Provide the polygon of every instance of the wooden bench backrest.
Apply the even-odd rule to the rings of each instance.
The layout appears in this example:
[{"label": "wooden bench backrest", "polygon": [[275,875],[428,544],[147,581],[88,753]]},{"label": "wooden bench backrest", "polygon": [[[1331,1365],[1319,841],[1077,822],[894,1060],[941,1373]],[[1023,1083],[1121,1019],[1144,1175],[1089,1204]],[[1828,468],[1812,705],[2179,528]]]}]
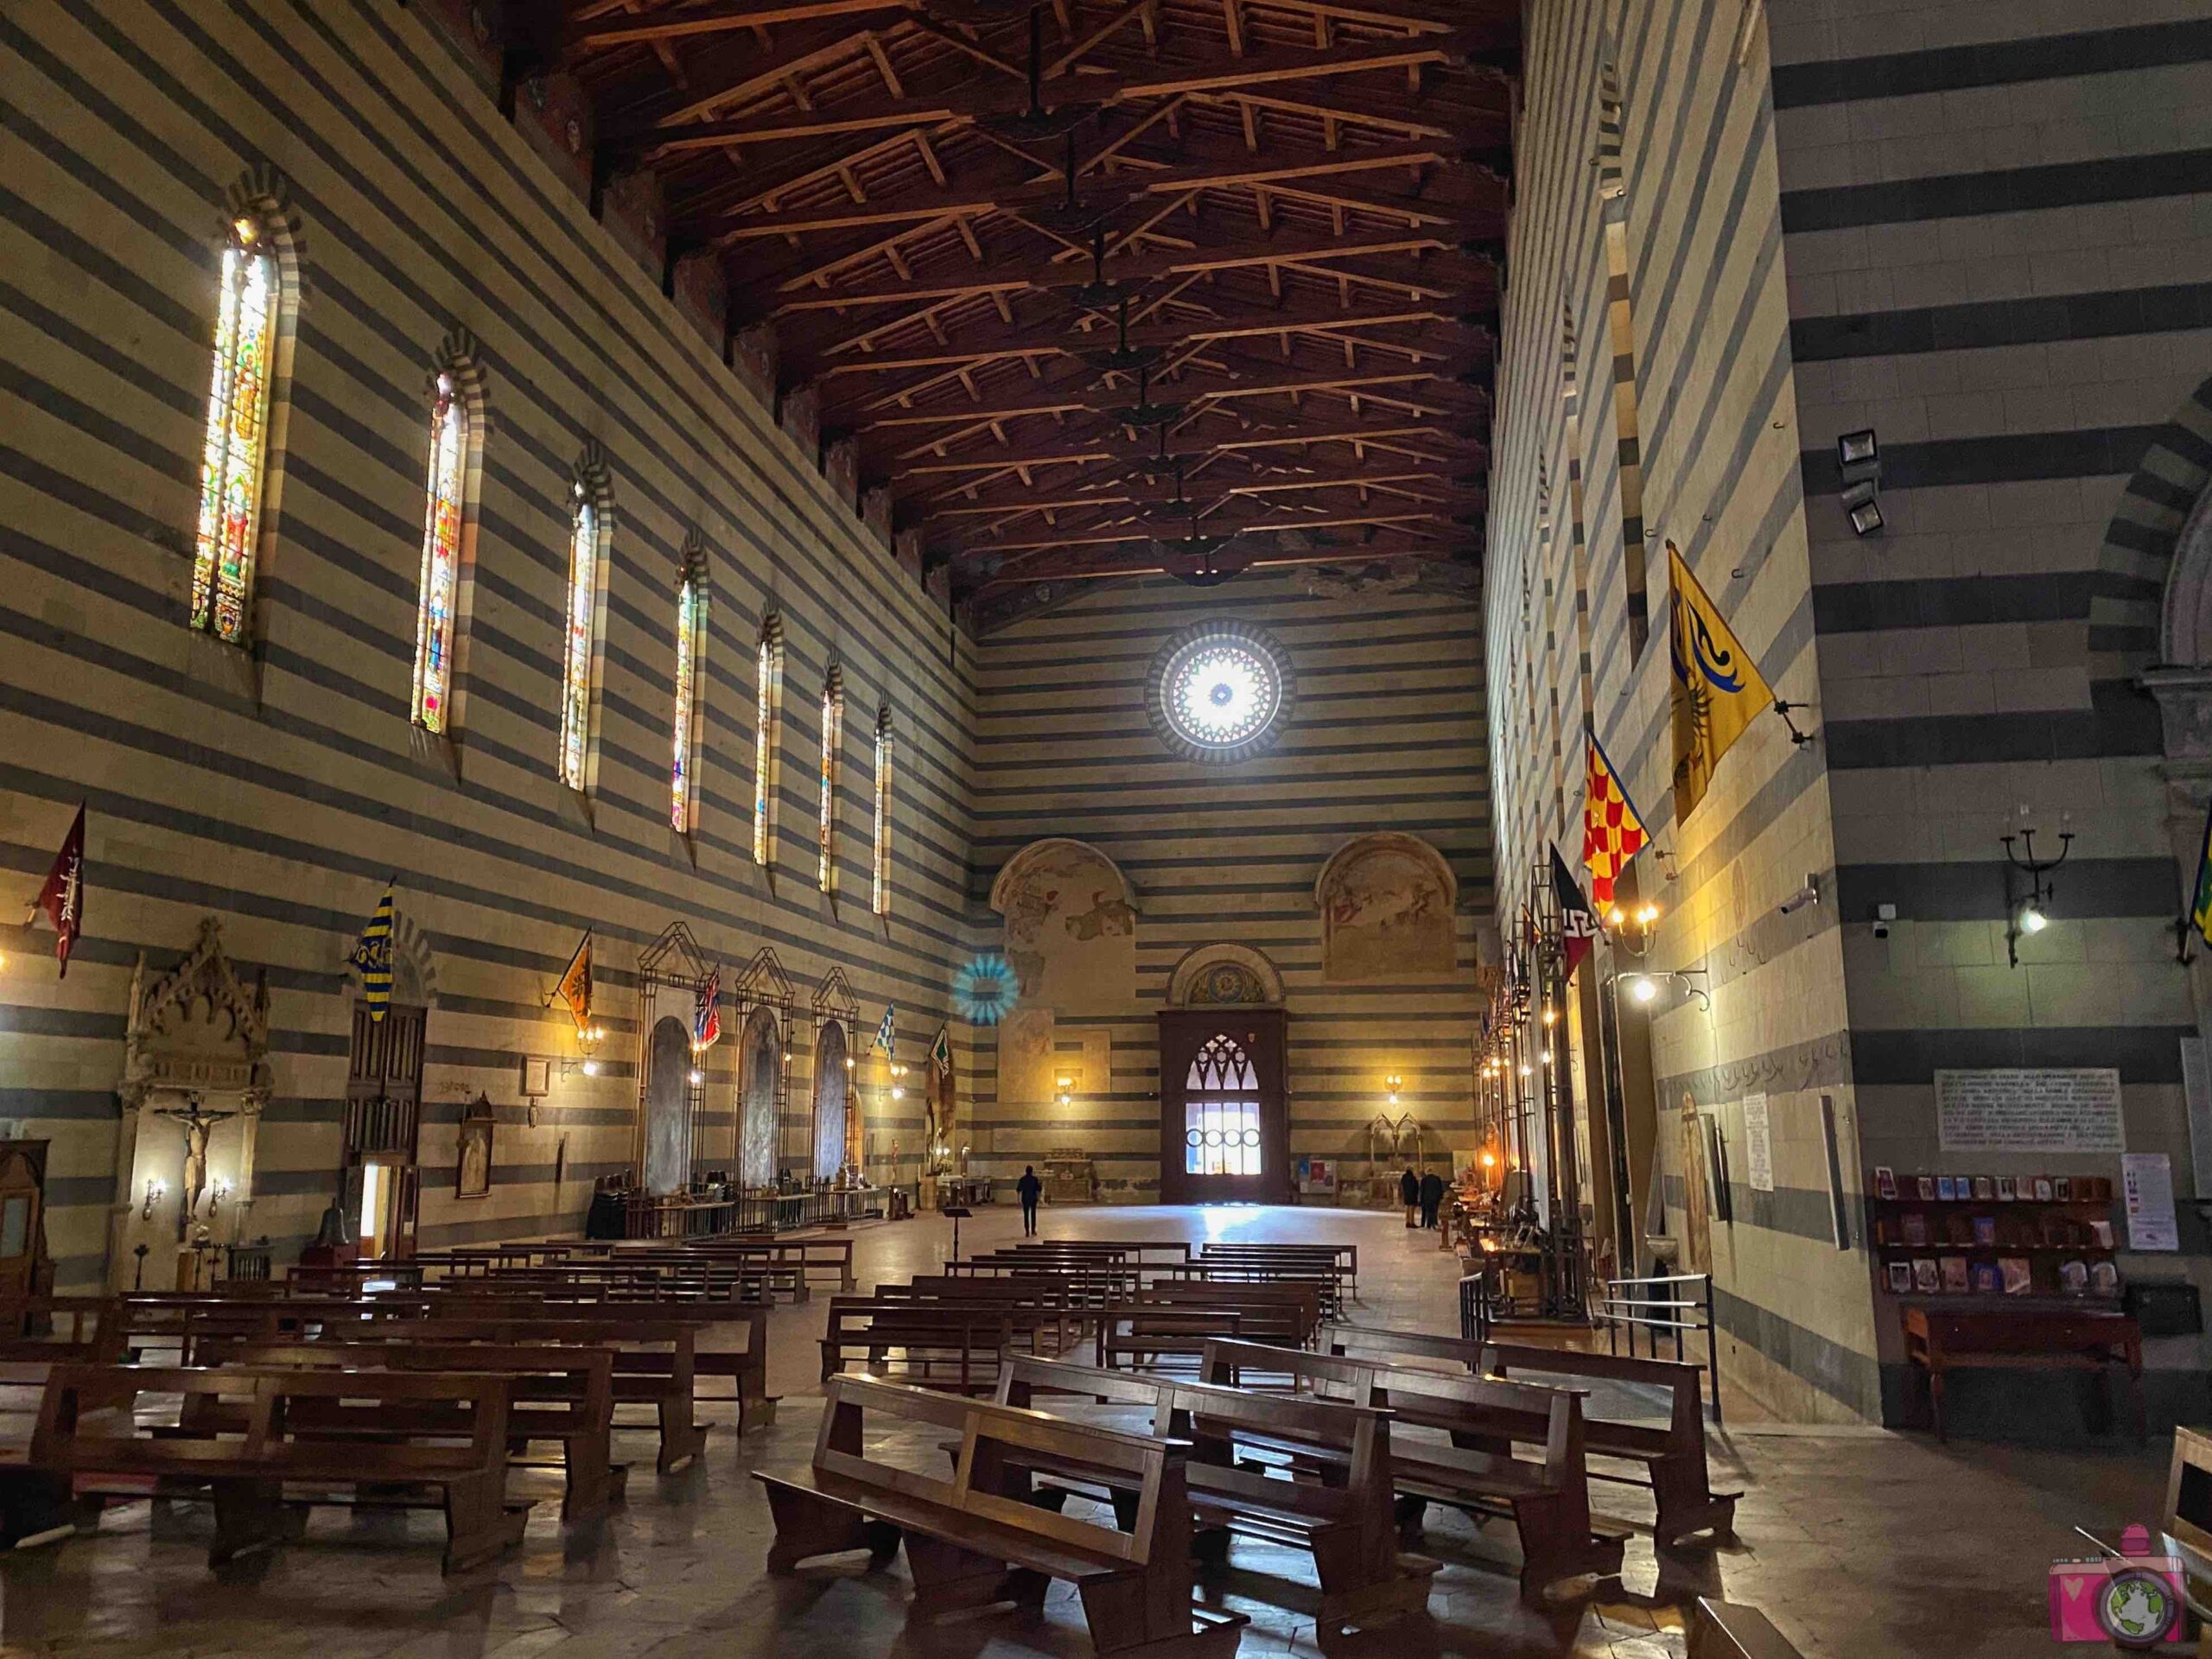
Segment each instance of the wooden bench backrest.
[{"label": "wooden bench backrest", "polygon": [[1334,1352],[1386,1359],[1389,1357],[1440,1358],[1461,1363],[1471,1372],[1483,1370],[1483,1344],[1458,1337],[1337,1324],[1330,1329],[1330,1345]]},{"label": "wooden bench backrest", "polygon": [[[844,1375],[830,1381],[814,1457],[815,1468],[855,1482],[940,1505],[1134,1566],[1147,1566],[1164,1500],[1184,1503],[1181,1455],[1157,1439],[1080,1424],[999,1404],[963,1400],[861,1375]],[[976,1486],[979,1465],[987,1470],[997,1461],[986,1452],[1020,1458],[1024,1452],[1096,1471],[1137,1492],[1136,1520],[1129,1531],[1063,1515]],[[884,1465],[867,1458],[862,1445],[863,1414],[880,1414],[959,1433],[961,1445],[950,1479]]]},{"label": "wooden bench backrest", "polygon": [[[54,1468],[103,1471],[219,1469],[226,1465],[268,1465],[279,1453],[289,1473],[315,1471],[327,1478],[400,1479],[435,1473],[486,1472],[504,1467],[512,1378],[484,1372],[341,1372],[278,1367],[168,1368],[67,1364],[53,1368],[32,1443],[32,1463]],[[466,1452],[450,1444],[456,1437],[450,1427],[424,1433],[435,1445],[292,1438],[284,1408],[293,1401],[400,1405],[434,1402],[468,1408]],[[243,1434],[228,1439],[229,1430],[142,1438],[130,1404],[146,1394],[182,1396],[187,1422],[196,1399],[231,1400],[244,1408]],[[315,1433],[327,1426],[318,1413]]]},{"label": "wooden bench backrest", "polygon": [[1662,1359],[1566,1351],[1532,1345],[1484,1342],[1482,1370],[1501,1377],[1517,1373],[1618,1381],[1659,1388],[1669,1391],[1669,1433],[1701,1439],[1703,1433],[1701,1395],[1702,1368],[1692,1363]]},{"label": "wooden bench backrest", "polygon": [[[226,1365],[262,1368],[482,1372],[548,1380],[559,1377],[588,1409],[599,1402],[611,1402],[613,1356],[607,1349],[572,1345],[330,1340],[310,1342],[262,1342],[245,1340],[226,1344],[211,1357]],[[543,1389],[518,1382],[513,1400],[549,1398]]]},{"label": "wooden bench backrest", "polygon": [[1208,1344],[1200,1374],[1210,1382],[1226,1384],[1242,1370],[1289,1375],[1304,1389],[1325,1382],[1361,1404],[1389,1410],[1396,1421],[1426,1427],[1471,1430],[1542,1446],[1548,1478],[1581,1480],[1585,1466],[1583,1421],[1579,1395],[1565,1391],[1527,1383],[1386,1364],[1367,1358],[1314,1354],[1227,1339]]}]

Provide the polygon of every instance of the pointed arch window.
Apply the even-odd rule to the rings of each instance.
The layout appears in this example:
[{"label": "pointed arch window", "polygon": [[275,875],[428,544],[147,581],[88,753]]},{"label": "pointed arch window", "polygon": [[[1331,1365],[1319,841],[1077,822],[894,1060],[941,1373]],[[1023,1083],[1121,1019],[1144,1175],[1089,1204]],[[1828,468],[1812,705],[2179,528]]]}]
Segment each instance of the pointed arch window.
[{"label": "pointed arch window", "polygon": [[1244,1049],[1225,1033],[1211,1038],[1192,1061],[1185,1077],[1185,1173],[1212,1176],[1250,1176],[1263,1173],[1262,1125],[1258,1082],[1255,1068]]},{"label": "pointed arch window", "polygon": [[874,812],[872,866],[872,910],[876,916],[889,915],[891,907],[891,811],[893,756],[893,739],[891,710],[887,704],[879,709],[874,733]]},{"label": "pointed arch window", "polygon": [[836,874],[836,798],[841,755],[843,697],[841,671],[833,666],[823,688],[821,715],[822,749],[820,785],[819,855],[818,883],[824,893],[834,892]]},{"label": "pointed arch window", "polygon": [[471,423],[465,397],[452,373],[442,373],[436,378],[430,425],[426,513],[417,620],[417,645],[412,694],[412,717],[416,724],[432,733],[448,733],[450,724]]},{"label": "pointed arch window", "polygon": [[237,217],[222,257],[211,384],[203,447],[202,483],[189,619],[191,626],[232,644],[246,639],[260,518],[268,462],[268,436],[276,345],[284,300],[279,267],[269,227],[251,214]]},{"label": "pointed arch window", "polygon": [[779,619],[771,614],[762,624],[756,660],[755,784],[753,806],[753,853],[756,863],[765,868],[773,862],[774,808],[779,780],[779,758],[783,663],[783,642]]},{"label": "pointed arch window", "polygon": [[676,663],[671,734],[672,746],[671,823],[678,833],[689,834],[696,827],[698,767],[702,751],[704,666],[709,599],[704,551],[695,540],[687,547],[677,594],[676,624]]},{"label": "pointed arch window", "polygon": [[569,545],[570,563],[563,647],[560,746],[557,757],[559,777],[566,786],[582,793],[590,786],[609,539],[611,526],[603,479],[588,462],[580,467],[571,486]]}]

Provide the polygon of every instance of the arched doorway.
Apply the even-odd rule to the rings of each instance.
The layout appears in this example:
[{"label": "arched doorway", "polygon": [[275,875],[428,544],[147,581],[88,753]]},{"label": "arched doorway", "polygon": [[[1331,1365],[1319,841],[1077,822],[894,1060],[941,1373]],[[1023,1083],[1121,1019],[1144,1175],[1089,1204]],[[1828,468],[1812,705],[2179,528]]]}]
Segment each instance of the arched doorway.
[{"label": "arched doorway", "polygon": [[776,1017],[767,1007],[755,1007],[743,1029],[741,1051],[741,1087],[737,1161],[740,1183],[749,1189],[772,1185],[776,1179],[779,1103],[782,1067],[781,1043]]},{"label": "arched doorway", "polygon": [[1285,1031],[1282,1010],[1255,1008],[1163,1010],[1160,1019],[1161,1141],[1160,1196],[1167,1203],[1287,1202],[1292,1190],[1283,1089]]},{"label": "arched doorway", "polygon": [[818,1027],[814,1069],[814,1128],[812,1174],[819,1179],[834,1179],[846,1161],[849,1104],[851,1082],[843,1024],[831,1019]]},{"label": "arched doorway", "polygon": [[691,1033],[682,1020],[664,1015],[653,1027],[649,1047],[647,1078],[644,1096],[645,1115],[644,1179],[647,1192],[661,1195],[683,1191],[689,1184],[691,1159]]}]

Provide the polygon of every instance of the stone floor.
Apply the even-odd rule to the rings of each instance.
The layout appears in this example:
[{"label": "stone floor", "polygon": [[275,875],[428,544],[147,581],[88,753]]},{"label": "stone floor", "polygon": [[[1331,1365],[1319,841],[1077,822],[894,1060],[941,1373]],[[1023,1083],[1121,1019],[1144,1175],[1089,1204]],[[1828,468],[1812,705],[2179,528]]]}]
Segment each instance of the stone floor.
[{"label": "stone floor", "polygon": [[[804,1463],[818,1416],[814,1346],[825,1312],[823,1300],[774,1314],[772,1387],[785,1396],[777,1425],[736,1445],[719,1428],[702,1467],[656,1480],[648,1433],[620,1434],[633,1471],[628,1502],[595,1530],[563,1535],[555,1503],[536,1511],[524,1547],[491,1568],[442,1579],[437,1519],[317,1510],[303,1542],[219,1576],[206,1567],[207,1514],[189,1505],[158,1520],[144,1503],[111,1510],[96,1535],[0,1560],[0,1657],[67,1652],[73,1659],[162,1654],[283,1659],[745,1659],[753,1655],[983,1659],[1088,1655],[1079,1611],[1062,1595],[1038,1616],[995,1613],[927,1629],[906,1624],[904,1566],[878,1574],[835,1569],[773,1581],[762,1570],[770,1529],[760,1490],[744,1471]],[[1808,1656],[1944,1655],[1944,1659],[2000,1659],[2046,1649],[2046,1563],[2075,1551],[2071,1527],[2156,1518],[2166,1452],[1940,1446],[1923,1436],[1755,1423],[1734,1426],[1716,1442],[1716,1484],[1743,1490],[1736,1542],[1724,1548],[1656,1554],[1647,1532],[1631,1541],[1623,1579],[1582,1598],[1532,1608],[1516,1599],[1510,1529],[1475,1529],[1456,1516],[1433,1525],[1423,1548],[1446,1560],[1427,1618],[1332,1645],[1332,1653],[1641,1659],[1681,1654],[1683,1609],[1694,1595],[1719,1593],[1764,1607]],[[1047,1212],[1046,1235],[1346,1238],[1361,1244],[1360,1321],[1450,1327],[1454,1262],[1391,1217],[1295,1211],[1153,1209]],[[1203,1581],[1211,1601],[1251,1615],[1243,1655],[1316,1653],[1302,1562],[1240,1542],[1228,1568]],[[861,1284],[926,1270],[950,1253],[950,1226],[933,1217],[858,1233]],[[966,1251],[1018,1235],[1015,1212],[984,1211],[962,1229]],[[1603,1486],[1600,1508],[1630,1522],[1650,1517],[1641,1492]]]}]

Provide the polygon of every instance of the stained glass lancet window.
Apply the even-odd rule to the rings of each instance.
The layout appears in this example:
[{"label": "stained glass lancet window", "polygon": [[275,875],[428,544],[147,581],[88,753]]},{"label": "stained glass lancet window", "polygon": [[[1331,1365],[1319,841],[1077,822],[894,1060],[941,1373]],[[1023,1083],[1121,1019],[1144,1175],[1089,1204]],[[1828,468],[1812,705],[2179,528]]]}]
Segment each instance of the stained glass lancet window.
[{"label": "stained glass lancet window", "polygon": [[702,561],[696,552],[687,557],[677,595],[676,629],[676,661],[673,715],[671,822],[677,832],[688,834],[696,824],[696,771],[702,747],[703,664],[709,598]]},{"label": "stained glass lancet window", "polygon": [[412,710],[414,722],[434,734],[449,730],[456,603],[460,575],[468,420],[464,397],[449,373],[438,376],[432,414]]},{"label": "stained glass lancet window", "polygon": [[579,791],[587,788],[592,706],[594,699],[602,532],[600,507],[586,482],[580,478],[572,486],[571,562],[564,638],[559,773],[563,784]]},{"label": "stained glass lancet window", "polygon": [[245,639],[266,463],[271,377],[282,297],[278,266],[263,226],[243,215],[233,225],[232,239],[223,253],[211,385],[203,451],[202,484],[190,613],[191,626],[236,644]]},{"label": "stained glass lancet window", "polygon": [[763,622],[757,657],[757,676],[753,824],[753,849],[756,862],[765,868],[773,861],[773,805],[776,796],[782,664],[781,635],[776,619],[772,616]]},{"label": "stained glass lancet window", "polygon": [[822,753],[820,788],[819,855],[819,887],[823,893],[832,893],[835,884],[836,823],[836,797],[842,741],[843,696],[841,677],[834,668],[824,687],[822,705]]},{"label": "stained glass lancet window", "polygon": [[893,743],[890,709],[887,706],[879,710],[874,729],[874,827],[872,867],[873,913],[887,916],[891,907],[891,814]]},{"label": "stained glass lancet window", "polygon": [[1256,1074],[1244,1050],[1225,1033],[1214,1035],[1200,1050],[1186,1074],[1186,1174],[1245,1177],[1262,1173],[1262,1140]]}]

